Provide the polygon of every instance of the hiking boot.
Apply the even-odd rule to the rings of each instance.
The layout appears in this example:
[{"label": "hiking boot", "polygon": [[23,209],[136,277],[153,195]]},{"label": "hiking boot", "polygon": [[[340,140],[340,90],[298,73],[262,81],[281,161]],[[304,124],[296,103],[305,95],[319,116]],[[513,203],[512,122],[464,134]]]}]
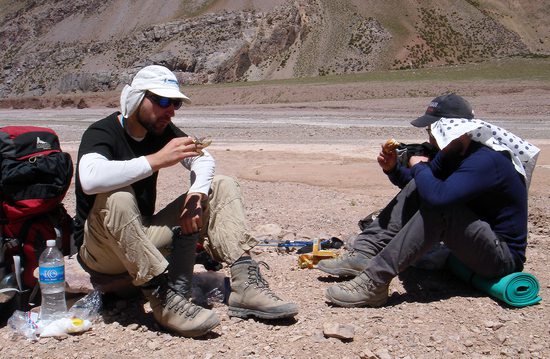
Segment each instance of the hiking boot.
[{"label": "hiking boot", "polygon": [[142,291],[150,303],[154,317],[158,324],[167,329],[185,337],[196,337],[204,335],[218,325],[220,321],[216,314],[212,311],[198,306],[193,303],[182,294],[173,289],[168,283],[166,278],[161,278],[158,285],[142,286]]},{"label": "hiking boot", "polygon": [[325,259],[318,262],[317,268],[329,274],[342,277],[354,277],[359,275],[367,266],[370,259],[367,255],[360,251],[355,250],[351,250],[338,257],[331,259]]},{"label": "hiking boot", "polygon": [[269,266],[263,262],[256,262],[253,260],[243,260],[231,266],[231,292],[228,301],[228,315],[243,318],[251,316],[263,319],[276,319],[294,317],[298,312],[298,306],[294,303],[284,301],[271,290],[268,283],[260,274],[259,263],[269,269]]},{"label": "hiking boot", "polygon": [[362,307],[366,306],[373,307],[379,307],[385,304],[388,298],[389,283],[381,284],[376,283],[364,273],[362,273],[349,281],[327,288],[325,292],[325,297],[331,302],[342,307]]}]

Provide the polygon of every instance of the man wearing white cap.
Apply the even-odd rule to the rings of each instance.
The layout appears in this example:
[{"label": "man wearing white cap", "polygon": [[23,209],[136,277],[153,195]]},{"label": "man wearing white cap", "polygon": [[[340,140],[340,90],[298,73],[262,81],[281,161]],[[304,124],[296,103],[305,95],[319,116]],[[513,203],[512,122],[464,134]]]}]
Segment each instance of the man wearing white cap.
[{"label": "man wearing white cap", "polygon": [[[228,302],[230,316],[274,319],[292,317],[298,313],[297,304],[284,301],[272,292],[260,273],[258,263],[250,258],[249,251],[259,242],[248,234],[241,192],[238,184],[234,179],[224,176],[214,176],[215,162],[203,145],[185,134],[170,121],[182,103],[190,103],[189,97],[180,92],[177,77],[164,66],[152,65],[144,68],[136,74],[131,84],[124,87],[121,94],[121,110],[91,125],[83,135],[79,150],[76,178],[77,209],[75,239],[79,247],[79,260],[92,277],[128,273],[134,285],[140,287],[150,303],[155,318],[160,325],[181,335],[193,337],[203,335],[220,323],[215,312],[198,306],[191,302],[191,284],[197,241],[201,241],[209,254],[216,260],[230,265],[232,287]],[[188,191],[155,214],[157,171],[181,162],[190,172],[191,185]]]},{"label": "man wearing white cap", "polygon": [[[527,244],[527,191],[534,166],[539,152],[538,148],[503,129],[483,121],[475,119],[468,103],[459,96],[452,94],[439,97],[431,102],[425,115],[411,122],[416,127],[427,127],[431,140],[440,150],[432,161],[416,163],[409,171],[410,179],[399,193],[382,212],[380,216],[363,233],[362,245],[353,254],[338,264],[339,270],[345,268],[356,278],[327,288],[325,295],[330,302],[342,307],[381,306],[387,302],[390,281],[417,260],[437,243],[443,242],[455,256],[475,273],[485,278],[497,278],[523,269]],[[455,113],[452,105],[458,103],[464,111]]]}]

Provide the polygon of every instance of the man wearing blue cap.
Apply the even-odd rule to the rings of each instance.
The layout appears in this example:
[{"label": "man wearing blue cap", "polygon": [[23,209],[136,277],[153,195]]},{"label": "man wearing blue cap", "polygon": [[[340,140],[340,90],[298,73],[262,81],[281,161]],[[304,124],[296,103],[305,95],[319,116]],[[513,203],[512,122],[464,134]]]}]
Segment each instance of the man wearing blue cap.
[{"label": "man wearing blue cap", "polygon": [[[155,318],[160,325],[181,335],[193,337],[205,334],[220,323],[215,312],[198,306],[191,302],[191,284],[197,241],[201,241],[209,254],[216,260],[230,265],[231,279],[231,293],[228,300],[230,316],[274,319],[292,317],[298,313],[297,304],[284,301],[272,292],[260,273],[258,263],[251,259],[249,251],[259,242],[247,232],[243,202],[238,182],[226,176],[214,176],[215,162],[203,144],[189,137],[172,123],[171,119],[183,103],[190,103],[189,98],[180,91],[176,76],[164,66],[152,65],[144,68],[135,75],[131,84],[124,87],[120,97],[121,110],[91,125],[84,133],[79,149],[76,176],[77,209],[75,239],[79,247],[79,260],[92,277],[128,273],[134,285],[140,287],[150,303]],[[155,214],[156,188],[158,171],[180,163],[190,171],[190,189]]]},{"label": "man wearing blue cap", "polygon": [[[409,218],[418,208],[418,204],[414,195],[411,199],[410,193],[415,193],[415,185],[410,185],[406,191],[401,191],[397,197],[381,211],[368,227],[364,228],[356,237],[353,248],[343,255],[334,259],[321,261],[317,268],[329,274],[344,277],[356,277],[366,266],[369,259],[377,254],[395,235],[400,227],[391,224],[403,216],[403,211]],[[475,115],[471,106],[464,98],[453,93],[437,96],[430,102],[424,115],[411,122],[415,127],[426,127],[443,117],[451,117],[472,119]],[[402,164],[398,159],[395,151],[386,151],[382,149],[377,158],[379,165],[392,183],[402,189],[409,184],[412,178],[410,167],[420,161],[428,161],[427,157],[415,156],[408,165]],[[432,145],[436,145],[433,137],[429,135],[428,140]]]},{"label": "man wearing blue cap", "polygon": [[527,232],[527,190],[539,150],[534,146],[503,129],[473,117],[471,106],[460,96],[451,94],[438,97],[431,102],[425,114],[411,122],[416,127],[427,127],[431,140],[440,150],[432,161],[417,163],[410,168],[400,167],[390,153],[378,158],[379,162],[392,181],[403,189],[380,214],[358,237],[352,251],[341,258],[320,263],[319,269],[334,275],[356,277],[351,280],[328,288],[325,293],[327,299],[337,305],[347,307],[369,306],[377,307],[385,304],[388,298],[389,284],[393,278],[417,260],[436,243],[443,242],[457,258],[481,277],[494,278],[522,270],[525,259]]}]

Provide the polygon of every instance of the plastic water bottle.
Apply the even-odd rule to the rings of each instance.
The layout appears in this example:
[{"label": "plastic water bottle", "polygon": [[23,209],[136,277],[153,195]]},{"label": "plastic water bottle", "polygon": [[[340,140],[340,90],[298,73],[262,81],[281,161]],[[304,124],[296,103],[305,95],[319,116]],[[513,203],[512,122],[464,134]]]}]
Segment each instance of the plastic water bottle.
[{"label": "plastic water bottle", "polygon": [[62,254],[56,246],[56,240],[47,240],[47,247],[42,253],[39,258],[39,280],[42,297],[41,303],[40,318],[41,321],[49,321],[61,318],[67,313],[67,307],[65,297],[65,273],[64,258]]}]

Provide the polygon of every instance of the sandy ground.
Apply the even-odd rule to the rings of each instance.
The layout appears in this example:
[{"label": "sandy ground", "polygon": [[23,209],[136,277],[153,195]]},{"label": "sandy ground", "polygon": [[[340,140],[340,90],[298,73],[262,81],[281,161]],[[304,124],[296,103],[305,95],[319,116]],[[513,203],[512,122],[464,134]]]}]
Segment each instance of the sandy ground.
[{"label": "sandy ground", "polygon": [[[548,210],[550,206],[550,113],[547,87],[521,85],[518,91],[491,89],[467,97],[475,108],[477,117],[507,128],[538,146],[541,151],[530,190],[529,243],[525,270],[536,275],[540,283],[541,304],[520,309],[510,308],[464,284],[448,273],[410,270],[392,281],[390,300],[385,308],[337,308],[324,301],[323,289],[339,281],[316,270],[298,269],[296,253],[281,253],[269,247],[256,247],[254,255],[272,268],[263,272],[274,290],[283,297],[300,304],[300,312],[294,320],[273,322],[228,318],[225,304],[217,303],[213,309],[222,317],[222,324],[204,339],[181,338],[159,330],[140,300],[106,301],[102,317],[89,332],[62,340],[44,338],[34,343],[16,336],[9,327],[0,327],[0,357],[149,358],[179,357],[200,358],[297,358],[305,357],[388,358],[481,357],[550,358],[550,312],[547,302],[550,295]],[[409,121],[422,113],[433,96],[412,98],[404,97],[289,103],[282,105],[232,105],[218,106],[196,105],[179,111],[174,121],[189,134],[212,137],[210,151],[217,160],[217,173],[237,177],[244,192],[250,228],[262,235],[266,234],[265,224],[279,226],[285,239],[301,239],[337,237],[347,240],[358,231],[357,220],[386,204],[397,192],[380,170],[376,161],[379,145],[391,136],[407,143],[424,141],[425,132],[409,125]],[[15,124],[47,125],[59,131],[64,149],[75,155],[82,132],[90,123],[114,111],[107,108],[82,109],[0,110],[0,125]],[[169,201],[187,187],[187,173],[175,167],[161,171],[159,206]],[[323,326],[328,323],[350,324],[355,332],[353,340],[344,341],[323,336]],[[65,202],[70,213],[74,213],[74,199],[71,192]]]}]

